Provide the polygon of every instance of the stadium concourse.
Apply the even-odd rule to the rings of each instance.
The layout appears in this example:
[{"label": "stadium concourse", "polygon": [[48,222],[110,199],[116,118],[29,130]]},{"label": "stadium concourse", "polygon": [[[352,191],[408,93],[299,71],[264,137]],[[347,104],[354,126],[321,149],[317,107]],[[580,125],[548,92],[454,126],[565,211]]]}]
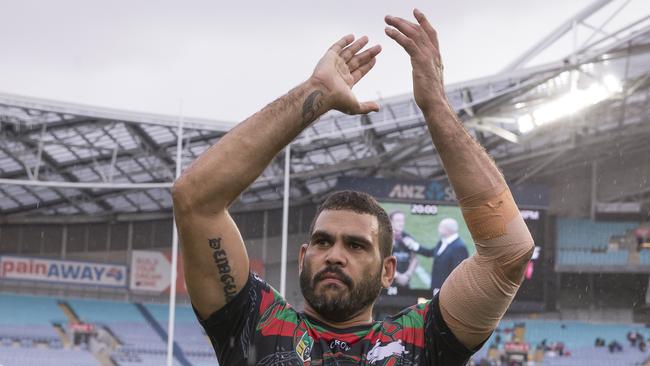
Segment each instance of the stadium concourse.
[{"label": "stadium concourse", "polygon": [[[520,291],[505,318],[473,360],[476,364],[611,365],[650,364],[646,348],[650,335],[650,294],[647,289],[650,270],[650,89],[650,16],[638,13],[633,22],[617,22],[628,2],[596,0],[495,75],[447,86],[448,97],[470,133],[488,150],[508,181],[537,246]],[[178,244],[173,229],[170,189],[176,174],[227,132],[234,123],[130,112],[0,93],[0,365],[215,365],[217,360],[193,313],[175,255]],[[461,222],[459,233],[471,254],[474,248],[412,94],[381,99],[382,111],[359,117],[330,112],[300,135],[232,206],[233,217],[242,230],[253,269],[283,293],[299,309],[303,302],[296,276],[298,244],[304,240],[317,205],[330,192],[348,187],[373,193],[387,210],[405,211],[405,231],[429,248],[438,240],[433,226],[445,215]],[[430,296],[432,258],[420,257],[410,283],[384,291],[375,310],[378,318]],[[535,58],[566,38],[574,39],[573,51],[555,62],[534,65]],[[283,185],[288,184],[288,205],[283,205]]]}]

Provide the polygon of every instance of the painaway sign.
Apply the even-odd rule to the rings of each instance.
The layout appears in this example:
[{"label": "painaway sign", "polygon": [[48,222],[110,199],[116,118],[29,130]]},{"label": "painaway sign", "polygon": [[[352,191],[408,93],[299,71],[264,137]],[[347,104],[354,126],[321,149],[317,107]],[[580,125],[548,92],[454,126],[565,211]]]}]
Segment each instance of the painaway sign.
[{"label": "painaway sign", "polygon": [[74,261],[69,261],[38,258],[11,256],[2,256],[0,259],[0,279],[24,280],[48,282],[65,283],[83,285],[118,287],[126,287],[126,266],[121,265]]}]

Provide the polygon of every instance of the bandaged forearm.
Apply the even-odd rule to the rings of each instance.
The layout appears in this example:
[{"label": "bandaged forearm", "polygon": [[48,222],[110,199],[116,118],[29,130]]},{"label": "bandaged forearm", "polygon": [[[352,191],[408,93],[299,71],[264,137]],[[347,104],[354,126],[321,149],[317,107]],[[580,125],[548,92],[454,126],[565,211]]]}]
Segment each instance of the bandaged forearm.
[{"label": "bandaged forearm", "polygon": [[532,255],[534,246],[532,238],[516,206],[509,189],[504,185],[499,185],[486,191],[459,199],[464,218],[475,242],[477,251],[474,255],[461,263],[450,275],[442,286],[440,296],[440,307],[444,319],[457,338],[468,347],[473,347],[484,341],[498,324],[514,297],[522,281],[525,267]]}]

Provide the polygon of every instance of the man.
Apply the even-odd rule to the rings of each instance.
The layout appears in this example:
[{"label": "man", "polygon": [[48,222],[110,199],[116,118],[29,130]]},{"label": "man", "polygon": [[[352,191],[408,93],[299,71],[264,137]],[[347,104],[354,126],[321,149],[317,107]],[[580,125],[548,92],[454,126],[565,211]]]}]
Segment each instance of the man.
[{"label": "man", "polygon": [[409,287],[410,279],[418,264],[417,257],[409,247],[405,243],[405,241],[410,241],[415,242],[412,236],[404,231],[406,217],[402,211],[394,211],[389,215],[393,231],[393,247],[392,254],[396,259],[396,271],[394,281],[398,286],[405,287]]},{"label": "man", "polygon": [[357,101],[350,89],[372,68],[380,49],[377,45],[359,53],[368,41],[364,36],[353,43],[353,36],[344,37],[326,52],[309,79],[237,126],[195,161],[173,187],[174,211],[181,239],[187,288],[197,315],[211,340],[221,364],[225,366],[250,364],[261,365],[462,365],[489,336],[506,310],[522,279],[522,271],[532,252],[533,243],[503,178],[487,154],[464,129],[448,104],[443,90],[442,69],[436,33],[423,14],[415,10],[416,23],[388,15],[386,33],[406,50],[412,61],[415,100],[422,111],[434,143],[457,195],[466,221],[477,246],[477,254],[464,261],[454,270],[436,297],[426,303],[411,307],[396,315],[376,322],[372,319],[373,304],[381,289],[390,286],[395,274],[395,258],[390,255],[391,229],[387,215],[369,195],[356,192],[335,193],[319,208],[310,231],[309,243],[301,245],[299,257],[300,285],[306,301],[304,312],[297,312],[267,284],[249,272],[249,262],[242,238],[227,209],[243,190],[256,179],[274,156],[307,126],[328,110],[336,109],[353,115],[378,110],[377,103]]},{"label": "man", "polygon": [[431,274],[431,289],[434,295],[439,291],[447,277],[451,274],[452,270],[468,257],[468,252],[464,242],[458,235],[458,222],[452,218],[445,218],[439,223],[438,230],[440,239],[435,247],[431,248],[425,248],[412,238],[405,239],[405,245],[414,252],[421,255],[434,258]]},{"label": "man", "polygon": [[637,227],[634,231],[635,238],[637,239],[637,250],[641,250],[643,248],[643,244],[646,243],[650,243],[650,227],[647,222],[641,222],[638,228]]}]

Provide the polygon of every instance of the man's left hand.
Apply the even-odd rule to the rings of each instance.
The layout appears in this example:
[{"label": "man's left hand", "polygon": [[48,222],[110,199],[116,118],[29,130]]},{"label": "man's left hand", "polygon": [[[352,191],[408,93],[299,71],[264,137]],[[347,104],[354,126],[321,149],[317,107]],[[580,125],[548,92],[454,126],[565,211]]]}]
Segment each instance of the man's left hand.
[{"label": "man's left hand", "polygon": [[404,48],[410,57],[413,70],[412,72],[414,92],[414,96],[417,104],[424,113],[428,113],[440,107],[447,108],[448,104],[444,91],[443,72],[443,67],[439,50],[439,45],[436,32],[423,13],[415,9],[414,14],[418,24],[409,21],[400,17],[386,16],[385,21],[390,27],[386,27],[385,31],[387,35],[393,39]]}]

